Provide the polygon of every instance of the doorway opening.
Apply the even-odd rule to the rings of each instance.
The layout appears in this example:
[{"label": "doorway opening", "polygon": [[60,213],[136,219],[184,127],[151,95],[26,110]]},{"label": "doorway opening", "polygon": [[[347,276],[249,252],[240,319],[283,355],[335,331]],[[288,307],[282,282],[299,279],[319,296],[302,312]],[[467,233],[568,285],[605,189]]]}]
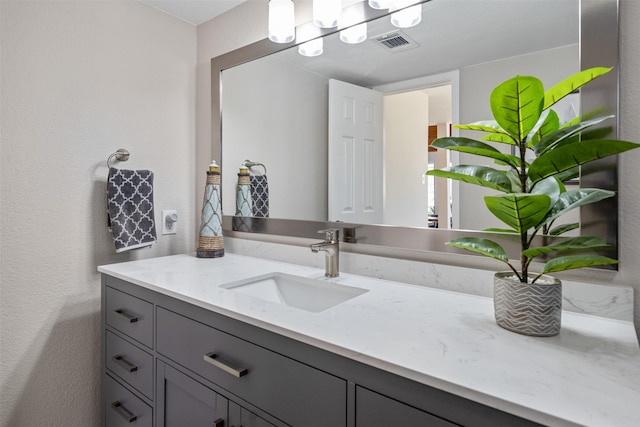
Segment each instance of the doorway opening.
[{"label": "doorway opening", "polygon": [[452,197],[448,181],[435,179],[425,175],[427,170],[447,167],[450,163],[447,151],[434,149],[431,144],[435,139],[451,135],[453,114],[452,102],[453,92],[451,82],[404,90],[400,92],[384,93],[384,130],[385,158],[384,223],[435,228],[451,228],[453,222],[452,213]]}]

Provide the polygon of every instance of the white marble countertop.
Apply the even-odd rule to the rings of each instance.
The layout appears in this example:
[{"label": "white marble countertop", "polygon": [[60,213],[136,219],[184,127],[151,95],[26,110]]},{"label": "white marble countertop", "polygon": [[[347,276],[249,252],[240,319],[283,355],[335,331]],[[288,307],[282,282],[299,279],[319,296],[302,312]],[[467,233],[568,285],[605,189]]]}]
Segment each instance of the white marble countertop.
[{"label": "white marble countertop", "polygon": [[[488,298],[346,274],[326,280],[323,270],[227,253],[222,259],[200,259],[190,255],[179,255],[100,266],[98,271],[310,344],[399,375],[549,426],[638,426],[640,422],[640,350],[632,323],[563,311],[562,332],[556,337],[536,338],[519,335],[498,327],[494,321],[492,300]],[[368,292],[323,312],[313,313],[262,300],[219,287],[223,284],[271,272],[282,272],[365,288]]]}]

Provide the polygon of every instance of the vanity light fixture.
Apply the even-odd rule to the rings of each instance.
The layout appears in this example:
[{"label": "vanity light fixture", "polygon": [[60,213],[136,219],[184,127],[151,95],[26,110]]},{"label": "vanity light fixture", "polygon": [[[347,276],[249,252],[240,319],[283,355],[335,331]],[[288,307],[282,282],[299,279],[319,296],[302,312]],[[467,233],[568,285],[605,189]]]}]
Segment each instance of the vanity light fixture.
[{"label": "vanity light fixture", "polygon": [[422,4],[419,4],[412,6],[411,5],[417,2],[414,0],[393,0],[389,10],[392,12],[391,17],[391,22],[395,27],[402,28],[407,28],[415,26],[420,23],[422,16]]},{"label": "vanity light fixture", "polygon": [[342,10],[341,0],[313,0],[313,21],[315,25],[321,28],[332,28],[338,26]]},{"label": "vanity light fixture", "polygon": [[294,5],[292,0],[269,0],[269,20],[268,25],[269,39],[274,42],[279,43],[288,43],[294,40],[295,36],[295,24]]},{"label": "vanity light fixture", "polygon": [[299,54],[310,57],[318,56],[323,53],[323,37],[318,38],[314,39],[299,45],[298,50]]},{"label": "vanity light fixture", "polygon": [[393,0],[369,0],[368,3],[371,8],[380,10],[385,9],[389,9],[391,5],[392,1]]},{"label": "vanity light fixture", "polygon": [[340,31],[340,40],[346,43],[352,44],[356,44],[365,41],[367,37],[367,23],[365,22]]}]

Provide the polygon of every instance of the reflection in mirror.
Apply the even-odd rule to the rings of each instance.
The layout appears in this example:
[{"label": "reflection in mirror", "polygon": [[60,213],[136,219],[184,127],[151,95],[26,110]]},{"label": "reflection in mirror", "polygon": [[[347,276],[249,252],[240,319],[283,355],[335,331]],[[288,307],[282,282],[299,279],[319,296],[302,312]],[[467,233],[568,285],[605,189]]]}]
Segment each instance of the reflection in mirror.
[{"label": "reflection in mirror", "polygon": [[[464,156],[447,158],[441,153],[428,151],[428,142],[432,137],[458,133],[450,124],[473,122],[491,117],[488,97],[493,87],[516,74],[537,75],[547,87],[584,67],[617,66],[617,0],[569,0],[552,3],[552,13],[537,0],[512,2],[465,0],[432,0],[423,4],[423,19],[417,27],[400,30],[409,46],[395,52],[379,42],[392,30],[388,16],[369,22],[368,40],[352,46],[339,41],[338,35],[325,30],[324,54],[313,58],[300,56],[293,45],[277,45],[265,40],[212,59],[212,97],[213,153],[222,159],[224,213],[234,213],[236,176],[244,159],[264,164],[268,170],[269,218],[253,222],[253,232],[313,238],[317,227],[338,219],[358,226],[358,243],[435,251],[450,251],[442,242],[457,236],[459,229],[476,230],[497,226],[490,216],[484,217],[483,194],[474,187],[430,181],[423,176],[427,169],[451,162],[465,162]],[[336,180],[345,173],[347,157],[332,157],[331,114],[329,85],[332,80],[383,94],[383,117],[382,162],[363,164],[382,174],[382,218],[341,219],[332,209],[336,204],[344,212],[350,189],[355,199],[365,199],[362,187],[355,189],[355,181]],[[617,76],[613,73],[594,86],[582,89],[567,106],[568,113],[603,107],[613,114],[617,114]],[[616,244],[616,203],[605,206],[602,202],[580,212],[584,227]],[[616,160],[583,175],[580,182],[616,191]],[[352,6],[366,20],[381,16],[367,7],[365,2]],[[405,107],[398,107],[401,97],[424,99],[419,105],[413,101]],[[308,23],[298,28],[302,41],[309,40]],[[350,151],[352,158],[367,160],[364,152]],[[263,174],[262,168],[249,168],[253,177]],[[225,218],[225,230],[231,231],[230,217]],[[407,122],[412,115],[419,116],[415,122]],[[382,227],[357,224],[386,224]]]},{"label": "reflection in mirror", "polygon": [[[439,168],[466,159],[448,159],[445,152],[429,151],[429,140],[452,133],[451,123],[467,123],[491,117],[488,102],[490,90],[504,80],[516,74],[534,74],[549,86],[579,70],[579,0],[555,2],[552,14],[537,1],[504,2],[468,0],[445,1],[434,0],[424,4],[422,21],[417,27],[398,29],[390,24],[388,15],[368,23],[368,40],[358,44],[344,44],[337,33],[325,37],[323,56],[309,58],[301,55],[295,47],[225,70],[221,73],[224,92],[222,101],[223,121],[223,205],[227,214],[235,202],[234,177],[244,159],[262,162],[269,167],[270,217],[277,218],[426,227],[481,229],[500,226],[490,214],[483,217],[483,194],[474,188],[427,180],[424,172],[431,167]],[[256,175],[262,175],[262,170],[250,169]]]}]

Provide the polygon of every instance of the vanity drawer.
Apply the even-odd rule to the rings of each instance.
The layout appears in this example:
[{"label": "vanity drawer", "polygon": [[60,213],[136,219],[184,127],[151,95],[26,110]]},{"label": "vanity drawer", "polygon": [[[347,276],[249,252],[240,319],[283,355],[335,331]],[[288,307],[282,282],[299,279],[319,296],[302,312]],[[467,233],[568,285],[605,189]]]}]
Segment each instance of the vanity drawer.
[{"label": "vanity drawer", "polygon": [[271,351],[165,309],[157,307],[157,351],[219,386],[287,423],[294,426],[338,427],[346,425],[346,381]]},{"label": "vanity drawer", "polygon": [[149,354],[111,332],[106,330],[106,367],[123,380],[150,399],[153,399],[153,357]]},{"label": "vanity drawer", "polygon": [[369,427],[404,426],[454,427],[457,425],[411,406],[359,386],[356,389],[356,427]]},{"label": "vanity drawer", "polygon": [[153,304],[109,287],[106,287],[106,323],[150,348],[153,348]]},{"label": "vanity drawer", "polygon": [[105,406],[103,409],[106,423],[106,426],[111,427],[129,426],[134,425],[138,427],[153,427],[153,411],[151,407],[145,403],[108,375],[104,375],[105,380],[103,401]]}]

